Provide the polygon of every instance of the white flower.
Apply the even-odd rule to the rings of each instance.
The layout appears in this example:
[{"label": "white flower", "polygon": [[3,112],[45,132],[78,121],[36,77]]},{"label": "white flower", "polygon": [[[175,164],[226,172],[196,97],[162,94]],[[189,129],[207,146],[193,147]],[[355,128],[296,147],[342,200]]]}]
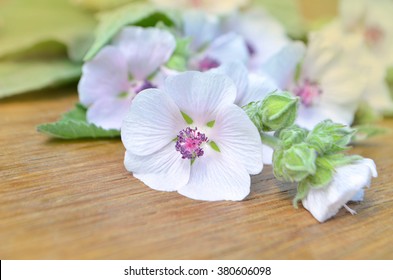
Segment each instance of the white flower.
[{"label": "white flower", "polygon": [[393,46],[393,23],[392,19],[393,9],[393,1],[389,0],[340,0],[340,18],[343,28],[349,33],[357,33],[362,38],[363,44],[378,60],[380,64],[386,67],[393,66],[393,54],[392,50]]},{"label": "white flower", "polygon": [[370,159],[364,159],[356,163],[340,167],[337,168],[332,182],[328,186],[321,188],[311,188],[306,196],[302,201],[303,205],[319,222],[323,222],[336,215],[341,208],[344,207],[353,214],[356,213],[345,204],[351,200],[356,201],[363,200],[363,187],[369,187],[371,181],[371,177],[377,177],[377,173],[375,163]]},{"label": "white flower", "polygon": [[393,1],[387,0],[342,0],[340,3],[340,12],[341,28],[344,30],[346,37],[357,36],[362,43],[366,55],[371,55],[374,61],[368,63],[369,65],[376,64],[379,70],[373,70],[372,75],[367,76],[369,81],[367,85],[364,99],[370,107],[381,113],[393,110],[393,103],[388,86],[385,81],[386,68],[393,66],[393,23],[392,19],[393,9]]},{"label": "white flower", "polygon": [[122,141],[126,148],[125,163],[126,169],[151,188],[164,191],[177,191],[181,194],[194,199],[213,201],[218,200],[241,200],[249,194],[250,188],[250,174],[258,174],[262,169],[262,146],[259,133],[244,111],[234,104],[236,96],[236,88],[231,80],[226,76],[213,73],[187,72],[169,77],[166,81],[163,89],[148,89],[140,93],[135,99],[121,129]]},{"label": "white flower", "polygon": [[250,0],[217,0],[213,1],[209,0],[150,0],[155,4],[160,6],[174,8],[178,9],[195,10],[201,10],[209,13],[220,14],[228,13],[238,9],[239,8],[245,6]]},{"label": "white flower", "polygon": [[233,32],[241,36],[245,41],[250,58],[248,66],[251,71],[259,70],[268,59],[277,53],[291,41],[287,36],[284,28],[280,23],[261,8],[253,7],[254,8],[244,11],[235,13],[223,19],[222,28],[223,33]]},{"label": "white flower", "polygon": [[[255,73],[249,73],[246,67],[241,62],[237,61],[226,63],[217,68],[210,70],[211,72],[224,74],[231,78],[235,84],[237,89],[237,93],[235,101],[235,104],[241,107],[246,105],[252,102],[263,100],[268,94],[278,90],[277,85],[268,77],[263,75],[259,75]],[[272,164],[273,149],[266,145],[263,145],[263,164]]]},{"label": "white flower", "polygon": [[308,129],[312,129],[316,124],[325,119],[330,119],[335,122],[349,125],[353,122],[354,116],[360,102],[364,100],[367,87],[371,80],[377,79],[377,76],[382,74],[378,66],[373,61],[371,57],[365,53],[361,42],[358,36],[351,36],[342,32],[338,25],[338,22],[333,22],[320,31],[311,34],[309,38],[309,43],[303,63],[299,79],[293,84],[289,88],[294,94],[300,97],[301,105],[299,109],[299,115],[297,120],[297,124]]},{"label": "white flower", "polygon": [[244,39],[240,36],[234,33],[226,33],[228,34],[221,35],[215,38],[202,52],[195,55],[194,57],[190,58],[189,64],[189,68],[193,70],[204,71],[216,68],[225,63],[231,62],[235,59],[242,62],[243,64],[247,64],[249,59],[249,55]]},{"label": "white flower", "polygon": [[161,65],[168,61],[176,46],[176,42],[173,36],[168,32],[155,28],[125,27],[112,41],[111,45],[105,47],[98,53],[94,59],[85,63],[82,70],[83,73],[78,88],[81,103],[88,107],[87,116],[87,121],[105,129],[120,129],[122,121],[131,104],[132,100],[141,90],[155,86],[148,78],[159,69]]}]

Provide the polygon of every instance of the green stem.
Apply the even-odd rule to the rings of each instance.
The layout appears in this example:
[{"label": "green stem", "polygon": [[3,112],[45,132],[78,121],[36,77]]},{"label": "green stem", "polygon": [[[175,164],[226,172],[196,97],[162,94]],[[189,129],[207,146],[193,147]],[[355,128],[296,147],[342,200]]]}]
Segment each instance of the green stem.
[{"label": "green stem", "polygon": [[261,139],[263,144],[267,145],[273,148],[274,149],[278,147],[280,143],[280,140],[274,136],[267,134],[263,132],[260,132]]}]

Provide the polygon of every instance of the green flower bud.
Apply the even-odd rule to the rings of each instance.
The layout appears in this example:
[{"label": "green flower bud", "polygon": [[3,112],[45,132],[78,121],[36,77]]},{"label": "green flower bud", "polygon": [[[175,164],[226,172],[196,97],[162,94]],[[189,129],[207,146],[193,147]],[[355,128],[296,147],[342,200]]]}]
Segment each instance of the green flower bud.
[{"label": "green flower bud", "polygon": [[280,93],[273,93],[268,96],[262,101],[262,105],[261,109],[260,114],[262,118],[263,128],[264,131],[276,131],[292,125],[297,117],[297,110],[298,106],[299,98],[291,96],[288,92],[282,92]]},{"label": "green flower bud", "polygon": [[263,126],[261,118],[260,111],[262,103],[262,101],[257,101],[259,102],[252,102],[242,107],[250,119],[254,124],[257,127],[258,131],[261,131]]},{"label": "green flower bud", "polygon": [[300,143],[291,146],[288,150],[280,149],[275,149],[273,156],[273,166],[274,174],[277,179],[288,182],[298,182],[304,179],[310,175],[314,175],[316,171],[316,164],[317,154],[315,150],[311,148],[305,143]]},{"label": "green flower bud", "polygon": [[299,182],[297,189],[297,193],[293,201],[294,208],[297,208],[297,203],[305,197],[310,189],[315,188],[323,188],[329,185],[333,179],[336,167],[352,164],[362,159],[362,157],[358,156],[347,156],[341,153],[340,153],[319,157],[316,160],[316,169],[315,173],[308,176]]},{"label": "green flower bud", "polygon": [[346,150],[347,146],[350,142],[355,132],[356,131],[344,125],[335,123],[329,120],[325,120],[317,125],[308,135],[305,141],[312,147],[320,154],[328,154],[340,152]]},{"label": "green flower bud", "polygon": [[296,125],[292,125],[292,126],[283,129],[275,133],[275,136],[279,138],[281,141],[281,145],[286,149],[293,145],[294,144],[302,143],[307,136],[308,135],[308,131]]}]

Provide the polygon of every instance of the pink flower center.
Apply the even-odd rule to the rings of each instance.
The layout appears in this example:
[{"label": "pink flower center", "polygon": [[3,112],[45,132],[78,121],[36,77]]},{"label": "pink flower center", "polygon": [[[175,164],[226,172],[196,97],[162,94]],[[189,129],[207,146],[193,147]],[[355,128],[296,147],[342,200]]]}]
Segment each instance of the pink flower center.
[{"label": "pink flower center", "polygon": [[246,41],[246,44],[247,50],[250,56],[252,57],[256,55],[256,50],[252,43]]},{"label": "pink flower center", "polygon": [[382,41],[385,36],[384,32],[380,27],[376,26],[369,26],[371,27],[367,27],[364,32],[364,36],[365,40],[368,45],[374,46],[378,44]]},{"label": "pink flower center", "polygon": [[303,84],[297,87],[296,87],[294,91],[295,95],[299,96],[302,103],[307,107],[308,107],[314,104],[316,99],[320,98],[319,97],[322,93],[322,91],[317,83],[310,82],[309,80],[305,80]]},{"label": "pink flower center", "polygon": [[152,88],[156,88],[151,82],[147,80],[143,80],[143,81],[138,82],[131,86],[135,92],[137,94],[142,91],[146,89]]},{"label": "pink flower center", "polygon": [[202,6],[202,0],[190,0],[192,7],[193,7],[197,8]]},{"label": "pink flower center", "polygon": [[199,63],[198,67],[200,71],[207,71],[211,69],[216,68],[220,66],[220,63],[216,60],[208,57],[204,57]]},{"label": "pink flower center", "polygon": [[175,146],[176,150],[182,154],[182,159],[189,159],[193,160],[198,157],[203,156],[204,152],[201,146],[209,141],[207,137],[202,133],[197,130],[197,128],[193,129],[189,127],[185,129],[180,131],[177,137],[177,141]]}]

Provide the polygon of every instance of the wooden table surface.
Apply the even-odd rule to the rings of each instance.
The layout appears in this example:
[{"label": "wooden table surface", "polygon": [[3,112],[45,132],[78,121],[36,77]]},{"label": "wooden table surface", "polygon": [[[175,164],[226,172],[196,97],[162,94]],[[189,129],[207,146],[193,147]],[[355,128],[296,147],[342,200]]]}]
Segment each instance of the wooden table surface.
[{"label": "wooden table surface", "polygon": [[[374,159],[378,167],[379,177],[373,181],[372,188],[366,191],[365,202],[349,205],[360,214],[353,216],[343,210],[332,220],[320,225],[301,205],[297,211],[291,206],[294,189],[275,180],[270,167],[266,166],[262,174],[252,178],[251,195],[243,202],[209,202],[193,201],[178,194],[154,191],[132,177],[123,167],[124,149],[120,140],[86,140],[70,141],[54,140],[36,132],[36,126],[41,123],[56,120],[60,114],[71,108],[77,100],[76,88],[56,89],[0,100],[0,259],[393,259],[393,200],[392,175],[393,157],[392,134],[372,139],[352,151]],[[393,120],[385,120],[380,124],[393,129]]]}]

